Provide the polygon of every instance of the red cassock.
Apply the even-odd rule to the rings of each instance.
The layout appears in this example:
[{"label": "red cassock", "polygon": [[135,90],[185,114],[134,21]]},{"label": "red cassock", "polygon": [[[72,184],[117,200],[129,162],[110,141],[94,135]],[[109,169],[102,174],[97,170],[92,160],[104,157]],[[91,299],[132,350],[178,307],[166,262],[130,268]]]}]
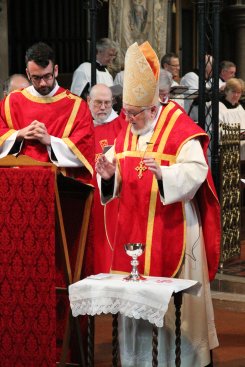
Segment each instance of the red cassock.
[{"label": "red cassock", "polygon": [[[96,178],[96,175],[94,175],[93,185],[95,186],[93,212],[94,226],[94,273],[109,272],[111,267],[111,263],[114,243],[114,239],[118,208],[118,200],[116,199],[112,201],[105,206],[101,204],[99,191]],[[95,161],[101,155],[105,146],[109,146],[114,144],[115,139],[123,126],[128,123],[121,117],[118,117],[107,123],[95,127]]]},{"label": "red cassock", "polygon": [[[94,129],[90,112],[88,107],[85,101],[66,90],[60,87],[57,92],[53,97],[37,97],[32,95],[25,89],[11,93],[1,104],[0,125],[0,145],[2,145],[7,138],[17,130],[21,129],[29,125],[32,121],[37,120],[44,123],[49,134],[62,139],[63,141],[84,165],[84,167],[75,169],[67,168],[62,168],[62,173],[83,181],[85,183],[89,183],[93,174],[94,150]],[[27,155],[38,161],[49,162],[49,158],[46,146],[35,140],[30,141],[24,141],[20,154]]]},{"label": "red cassock", "polygon": [[[139,271],[146,275],[171,277],[176,275],[183,261],[185,250],[185,217],[183,203],[178,202],[167,205],[161,203],[157,180],[150,170],[143,171],[142,179],[138,178],[136,168],[140,166],[140,162],[145,152],[137,151],[137,137],[132,134],[130,127],[123,129],[116,140],[115,149],[119,165],[119,169],[122,181],[120,195],[120,208],[118,216],[112,267],[113,272],[131,271],[130,261],[124,250],[124,243],[143,243],[147,245],[144,253],[139,259]],[[207,150],[208,142],[208,135],[175,105],[172,101],[162,111],[155,127],[153,135],[146,151],[151,153],[161,166],[168,166],[174,163],[182,146],[191,139],[199,139],[205,155]],[[210,279],[213,279],[218,267],[220,250],[220,208],[210,171],[210,169],[206,180],[200,187],[196,195],[201,216]]]}]

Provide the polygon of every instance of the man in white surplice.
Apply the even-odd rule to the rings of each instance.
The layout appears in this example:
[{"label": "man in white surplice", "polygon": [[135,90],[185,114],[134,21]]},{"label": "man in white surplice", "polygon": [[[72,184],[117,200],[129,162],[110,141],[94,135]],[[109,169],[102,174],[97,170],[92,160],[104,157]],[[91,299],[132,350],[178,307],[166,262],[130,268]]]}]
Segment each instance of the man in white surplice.
[{"label": "man in white surplice", "polygon": [[[214,278],[219,259],[220,226],[219,221],[219,206],[212,180],[205,156],[208,142],[207,135],[172,101],[159,107],[158,94],[159,62],[150,45],[146,42],[139,47],[136,43],[130,46],[126,54],[123,99],[124,112],[129,123],[119,134],[112,148],[98,159],[96,166],[101,194],[101,199],[104,204],[118,196],[120,201],[111,272],[130,272],[130,265],[122,244],[141,242],[146,244],[145,254],[139,258],[139,270],[146,275],[161,276],[171,276],[198,280],[202,285],[201,296],[184,295],[181,325],[181,365],[185,367],[204,367],[210,363],[210,350],[218,346],[218,342],[215,328],[209,280]],[[147,321],[121,317],[119,331],[121,365],[125,367],[148,367],[152,364],[151,343],[152,331],[151,326]],[[164,327],[159,330],[159,367],[171,367],[175,365],[175,322],[174,307],[171,302],[164,321]]]}]

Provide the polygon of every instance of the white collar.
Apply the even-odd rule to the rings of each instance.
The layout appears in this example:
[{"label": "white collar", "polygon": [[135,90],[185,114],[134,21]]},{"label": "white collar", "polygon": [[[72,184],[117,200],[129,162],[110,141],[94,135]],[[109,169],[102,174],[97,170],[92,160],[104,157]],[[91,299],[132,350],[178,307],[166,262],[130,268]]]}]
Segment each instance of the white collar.
[{"label": "white collar", "polygon": [[112,109],[110,114],[106,120],[105,122],[110,122],[119,116],[118,115],[118,114]]},{"label": "white collar", "polygon": [[94,125],[95,127],[98,126],[108,123],[112,121],[118,117],[118,115],[112,108],[112,110],[110,114],[104,122],[96,122],[94,119]]},{"label": "white collar", "polygon": [[56,80],[55,82],[55,86],[52,91],[48,94],[44,96],[37,92],[33,85],[30,86],[25,89],[32,95],[38,97],[43,97],[41,98],[49,97],[53,97],[59,88],[59,86]]}]

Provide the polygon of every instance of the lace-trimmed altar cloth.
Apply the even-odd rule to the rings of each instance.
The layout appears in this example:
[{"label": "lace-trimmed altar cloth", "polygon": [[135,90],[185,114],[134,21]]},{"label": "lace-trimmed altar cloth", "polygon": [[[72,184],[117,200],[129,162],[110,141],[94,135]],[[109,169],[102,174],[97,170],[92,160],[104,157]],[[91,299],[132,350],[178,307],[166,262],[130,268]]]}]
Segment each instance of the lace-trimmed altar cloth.
[{"label": "lace-trimmed altar cloth", "polygon": [[195,295],[198,295],[201,286],[199,282],[191,280],[159,277],[146,277],[146,281],[134,282],[124,281],[125,275],[115,274],[98,274],[86,278],[69,286],[69,294],[70,304],[73,316],[84,315],[94,315],[103,313],[106,314],[110,313],[115,314],[119,312],[123,315],[137,319],[141,318],[150,322],[158,327],[163,327],[164,316],[168,308],[168,305],[173,294],[181,291]]}]

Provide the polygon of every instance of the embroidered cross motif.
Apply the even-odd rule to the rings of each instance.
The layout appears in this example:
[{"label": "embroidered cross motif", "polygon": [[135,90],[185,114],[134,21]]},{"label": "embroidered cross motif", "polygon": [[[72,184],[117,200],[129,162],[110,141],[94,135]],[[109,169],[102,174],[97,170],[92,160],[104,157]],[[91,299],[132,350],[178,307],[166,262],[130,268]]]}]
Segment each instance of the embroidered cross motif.
[{"label": "embroidered cross motif", "polygon": [[108,144],[108,140],[106,139],[102,139],[104,140],[100,140],[99,143],[102,149],[103,150],[105,146],[109,145]]},{"label": "embroidered cross motif", "polygon": [[145,63],[144,59],[140,58],[142,59],[138,60],[138,63],[140,67],[144,69],[145,67]]},{"label": "embroidered cross motif", "polygon": [[148,66],[148,63],[146,62],[144,57],[143,56],[141,57],[136,61],[137,65],[139,68],[140,72],[144,73],[144,72]]},{"label": "embroidered cross motif", "polygon": [[138,178],[141,179],[143,175],[143,172],[147,170],[148,169],[145,165],[143,161],[141,160],[138,167],[137,165],[135,168],[135,169],[138,173]]},{"label": "embroidered cross motif", "polygon": [[137,97],[143,97],[145,95],[145,91],[143,90],[141,85],[140,85],[135,89],[135,93],[139,96]]}]

